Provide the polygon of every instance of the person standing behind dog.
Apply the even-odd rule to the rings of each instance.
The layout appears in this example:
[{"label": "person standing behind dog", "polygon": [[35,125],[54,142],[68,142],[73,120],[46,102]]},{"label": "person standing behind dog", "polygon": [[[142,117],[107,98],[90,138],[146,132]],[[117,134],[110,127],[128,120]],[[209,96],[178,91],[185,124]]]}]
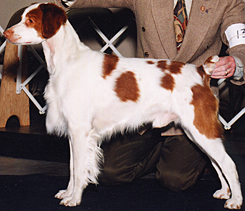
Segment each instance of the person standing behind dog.
[{"label": "person standing behind dog", "polygon": [[[212,77],[216,79],[229,78],[234,83],[239,85],[245,83],[243,63],[245,65],[245,3],[241,0],[214,0],[210,1],[204,0],[110,0],[55,0],[56,4],[67,10],[71,8],[86,8],[90,7],[117,8],[128,8],[132,10],[136,18],[137,34],[137,57],[142,58],[168,59],[200,65],[210,56],[217,55],[220,53],[222,42],[228,46],[227,52],[230,56],[222,57],[216,64],[216,68],[213,72]],[[204,154],[195,147],[182,132],[181,128],[175,127],[171,124],[165,128],[159,129],[148,129],[144,127],[137,133],[122,135],[118,134],[111,142],[103,144],[104,155],[105,159],[103,172],[99,179],[103,183],[113,185],[131,181],[154,171],[156,172],[156,178],[161,185],[174,191],[184,190],[194,185],[205,168],[206,160]]]}]

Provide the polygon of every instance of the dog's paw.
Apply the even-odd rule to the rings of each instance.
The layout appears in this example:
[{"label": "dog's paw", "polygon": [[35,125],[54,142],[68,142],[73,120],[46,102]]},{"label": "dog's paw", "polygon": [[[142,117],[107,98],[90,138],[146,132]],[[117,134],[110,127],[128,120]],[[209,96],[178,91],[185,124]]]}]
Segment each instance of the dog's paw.
[{"label": "dog's paw", "polygon": [[213,195],[214,198],[221,199],[229,199],[230,197],[230,190],[229,189],[225,190],[223,189],[219,189],[221,190],[217,190]]},{"label": "dog's paw", "polygon": [[225,205],[224,206],[225,208],[232,209],[241,209],[242,205],[242,199],[240,197],[236,198],[234,198],[234,197],[226,201]]},{"label": "dog's paw", "polygon": [[59,199],[63,199],[64,198],[63,195],[65,194],[66,190],[60,190],[55,196],[55,198]]},{"label": "dog's paw", "polygon": [[73,197],[67,197],[63,198],[63,199],[60,203],[60,205],[63,205],[69,207],[73,207],[79,205],[81,202],[81,197],[71,196]]},{"label": "dog's paw", "polygon": [[60,190],[55,196],[55,198],[62,199],[71,195],[67,190]]}]

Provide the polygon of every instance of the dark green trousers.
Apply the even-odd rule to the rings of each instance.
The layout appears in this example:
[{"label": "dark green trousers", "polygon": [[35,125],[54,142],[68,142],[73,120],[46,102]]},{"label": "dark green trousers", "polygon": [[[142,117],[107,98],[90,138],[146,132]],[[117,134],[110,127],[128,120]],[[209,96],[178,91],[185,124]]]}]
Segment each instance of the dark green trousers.
[{"label": "dark green trousers", "polygon": [[185,135],[177,136],[162,137],[159,132],[157,132],[153,129],[149,129],[142,135],[136,133],[121,135],[119,134],[111,139],[110,142],[104,142],[102,146],[104,153],[104,160],[103,169],[99,179],[102,184],[109,185],[116,185],[124,183],[128,183],[152,172],[155,172],[156,178],[160,184],[169,189],[175,191],[184,190],[195,185],[206,164],[206,157]]}]

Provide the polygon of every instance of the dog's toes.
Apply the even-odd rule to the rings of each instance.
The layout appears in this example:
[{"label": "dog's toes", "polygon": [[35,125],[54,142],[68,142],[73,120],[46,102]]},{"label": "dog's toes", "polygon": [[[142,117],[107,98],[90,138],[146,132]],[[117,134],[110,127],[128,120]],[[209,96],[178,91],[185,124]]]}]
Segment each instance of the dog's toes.
[{"label": "dog's toes", "polygon": [[213,195],[214,198],[221,199],[229,199],[230,197],[230,190],[229,189],[225,190],[223,189],[219,189],[221,190],[217,190]]},{"label": "dog's toes", "polygon": [[72,196],[74,197],[69,197],[63,198],[63,199],[60,203],[60,205],[63,205],[69,207],[73,207],[79,205],[81,202],[81,197],[75,198],[77,197]]},{"label": "dog's toes", "polygon": [[241,209],[242,205],[242,199],[238,198],[232,198],[228,200],[227,200],[224,207],[230,209],[238,209],[236,210]]},{"label": "dog's toes", "polygon": [[66,190],[60,190],[55,196],[55,198],[62,199],[65,197]]}]

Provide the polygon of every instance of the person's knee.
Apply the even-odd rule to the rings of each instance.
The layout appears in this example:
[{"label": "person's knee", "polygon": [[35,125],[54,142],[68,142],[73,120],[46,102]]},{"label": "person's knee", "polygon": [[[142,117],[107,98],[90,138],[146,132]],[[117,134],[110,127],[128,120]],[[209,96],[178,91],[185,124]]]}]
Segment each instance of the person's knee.
[{"label": "person's knee", "polygon": [[174,136],[176,137],[171,137],[167,139],[161,149],[161,155],[159,161],[156,166],[157,167],[156,178],[162,186],[174,191],[179,191],[184,190],[195,185],[197,181],[205,166],[206,162],[204,158],[204,154],[199,150],[184,136]]},{"label": "person's knee", "polygon": [[160,185],[170,190],[175,191],[179,191],[186,190],[186,189],[195,185],[199,174],[196,173],[195,175],[184,175],[179,172],[173,172],[175,171],[169,172],[165,171],[164,174],[160,174],[160,172],[157,172],[156,174],[156,178]]},{"label": "person's knee", "polygon": [[128,176],[127,172],[124,172],[118,170],[120,169],[112,168],[104,168],[99,176],[99,182],[104,185],[117,185],[125,183],[128,183],[132,181],[133,179],[134,178],[130,178],[130,174],[128,178],[127,176]]}]

